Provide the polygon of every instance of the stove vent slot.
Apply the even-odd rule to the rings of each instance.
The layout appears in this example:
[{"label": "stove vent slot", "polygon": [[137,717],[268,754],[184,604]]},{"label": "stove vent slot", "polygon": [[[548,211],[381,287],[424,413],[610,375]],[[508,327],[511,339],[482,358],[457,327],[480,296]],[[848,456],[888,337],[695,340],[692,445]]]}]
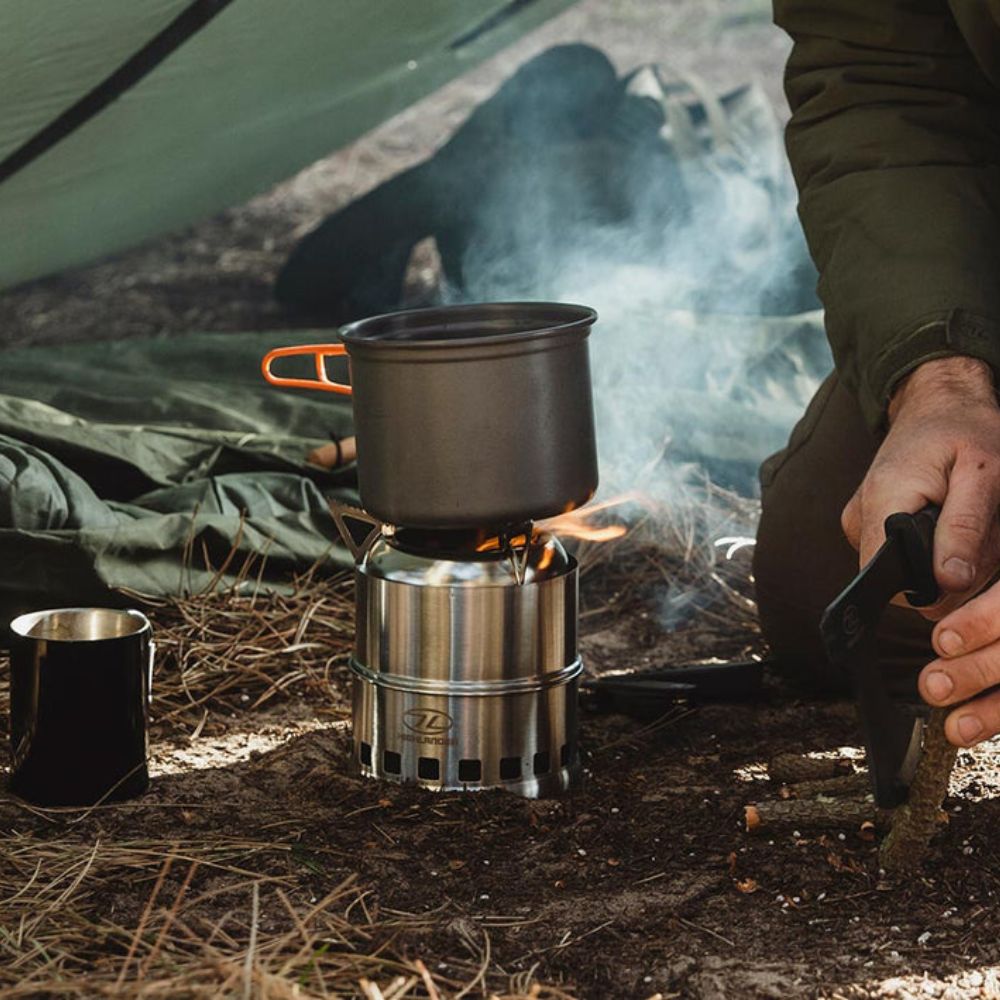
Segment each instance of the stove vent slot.
[{"label": "stove vent slot", "polygon": [[515,780],[521,777],[522,766],[520,757],[506,757],[501,759],[500,764],[500,776],[501,780]]},{"label": "stove vent slot", "polygon": [[480,782],[482,778],[482,765],[480,759],[463,759],[459,761],[458,770],[458,776],[460,781],[465,782]]},{"label": "stove vent slot", "polygon": [[421,757],[418,760],[418,778],[425,780],[440,780],[440,763],[437,758]]}]

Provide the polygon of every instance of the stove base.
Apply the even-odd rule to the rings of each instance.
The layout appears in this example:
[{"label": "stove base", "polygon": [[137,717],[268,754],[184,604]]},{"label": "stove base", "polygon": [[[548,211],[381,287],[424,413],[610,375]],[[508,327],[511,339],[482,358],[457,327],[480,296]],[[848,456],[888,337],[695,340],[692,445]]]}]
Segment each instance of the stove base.
[{"label": "stove base", "polygon": [[407,783],[438,791],[472,791],[498,788],[528,798],[554,797],[578,786],[582,774],[576,742],[577,704],[581,664],[578,659],[567,668],[531,683],[479,682],[474,693],[435,692],[432,685],[399,684],[399,679],[377,675],[353,661],[354,768],[361,776],[399,783]]}]

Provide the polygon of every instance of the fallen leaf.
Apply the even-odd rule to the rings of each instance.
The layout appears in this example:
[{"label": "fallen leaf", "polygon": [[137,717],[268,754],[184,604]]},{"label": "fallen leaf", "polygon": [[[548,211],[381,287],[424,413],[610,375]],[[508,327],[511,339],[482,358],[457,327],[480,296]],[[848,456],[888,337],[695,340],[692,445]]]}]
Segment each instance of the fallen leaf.
[{"label": "fallen leaf", "polygon": [[757,892],[760,888],[756,880],[750,877],[735,881],[735,888],[741,893],[746,894],[751,894]]},{"label": "fallen leaf", "polygon": [[736,872],[738,858],[736,852],[734,851],[728,855],[727,860],[730,876],[735,876]]},{"label": "fallen leaf", "polygon": [[869,820],[864,820],[860,826],[858,835],[862,840],[870,842],[876,840],[876,832],[874,823]]},{"label": "fallen leaf", "polygon": [[745,820],[746,832],[751,833],[760,826],[762,821],[757,807],[753,805],[749,805],[745,807]]}]

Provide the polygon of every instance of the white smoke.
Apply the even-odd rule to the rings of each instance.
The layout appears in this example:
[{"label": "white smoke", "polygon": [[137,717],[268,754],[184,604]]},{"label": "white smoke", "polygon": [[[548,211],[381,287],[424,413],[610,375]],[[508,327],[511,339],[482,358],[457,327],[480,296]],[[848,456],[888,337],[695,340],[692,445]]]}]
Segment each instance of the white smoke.
[{"label": "white smoke", "polygon": [[754,495],[759,461],[779,448],[831,363],[812,289],[814,278],[795,216],[795,192],[785,160],[780,125],[762,88],[751,85],[720,101],[697,80],[665,81],[656,70],[646,69],[631,76],[627,97],[606,133],[554,148],[527,143],[499,167],[481,198],[476,220],[479,235],[467,248],[462,262],[465,300],[552,299],[594,306],[601,318],[590,340],[603,495],[638,485],[676,503],[705,501],[698,485],[706,476],[745,495]]}]

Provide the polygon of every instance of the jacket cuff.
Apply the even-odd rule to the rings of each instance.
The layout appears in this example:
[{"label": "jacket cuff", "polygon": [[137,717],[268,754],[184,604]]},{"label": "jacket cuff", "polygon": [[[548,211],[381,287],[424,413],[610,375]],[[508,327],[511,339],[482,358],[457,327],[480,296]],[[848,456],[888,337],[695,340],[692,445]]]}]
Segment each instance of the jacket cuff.
[{"label": "jacket cuff", "polygon": [[892,393],[899,381],[924,362],[938,358],[960,355],[979,359],[991,366],[996,384],[1000,385],[1000,321],[978,315],[956,308],[941,316],[928,320],[905,336],[893,338],[887,349],[878,356],[859,386],[858,401],[864,417],[870,428],[877,432],[885,430],[888,405]]}]

